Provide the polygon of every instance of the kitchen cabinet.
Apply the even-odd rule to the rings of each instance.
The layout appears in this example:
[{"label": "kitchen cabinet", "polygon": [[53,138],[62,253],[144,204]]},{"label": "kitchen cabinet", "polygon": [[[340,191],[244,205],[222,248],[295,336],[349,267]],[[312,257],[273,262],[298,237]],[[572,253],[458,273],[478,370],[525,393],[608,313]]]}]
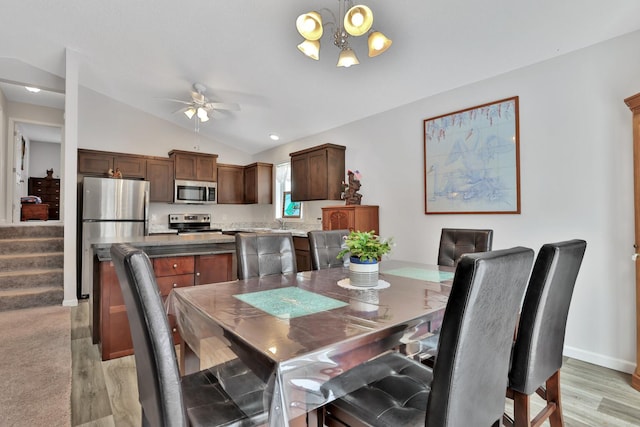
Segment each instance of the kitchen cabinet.
[{"label": "kitchen cabinet", "polygon": [[291,158],[291,196],[293,201],[318,200],[340,200],[345,172],[345,153],[346,147],[332,144],[325,144],[289,154]]},{"label": "kitchen cabinet", "polygon": [[[93,305],[93,343],[100,343],[102,360],[108,360],[133,354],[133,347],[125,305],[116,271],[112,261],[96,262],[94,283],[98,284],[93,293],[94,300]],[[175,256],[154,258],[152,262],[157,285],[164,302],[172,289],[182,287],[233,280],[237,277],[233,263],[234,259],[234,253]],[[178,344],[181,339],[177,329],[175,316],[169,315],[168,320],[172,331],[174,343]]]},{"label": "kitchen cabinet", "polygon": [[140,156],[116,154],[113,161],[114,171],[121,170],[122,178],[131,179],[146,179],[146,160],[144,156]]},{"label": "kitchen cabinet", "polygon": [[344,205],[340,206],[332,206],[322,208],[322,226],[323,230],[329,230],[346,229],[360,231],[369,231],[373,230],[375,234],[379,234],[379,207],[372,205]]},{"label": "kitchen cabinet", "polygon": [[218,164],[217,169],[218,180],[217,187],[217,204],[242,204],[244,201],[244,167],[238,165]]},{"label": "kitchen cabinet", "polygon": [[254,163],[244,167],[244,203],[251,204],[273,204],[272,179],[272,175],[273,165],[265,163]]},{"label": "kitchen cabinet", "polygon": [[271,204],[273,199],[272,184],[272,175],[273,165],[266,163],[254,163],[246,166],[223,164],[218,164],[218,204]]},{"label": "kitchen cabinet", "polygon": [[[60,192],[60,179],[49,177],[44,178],[30,177],[29,180],[28,187],[29,195],[34,195],[40,197],[42,201],[42,204],[48,205],[47,214],[47,219],[55,220],[59,220]],[[26,205],[23,204],[23,211]]]},{"label": "kitchen cabinet", "polygon": [[144,179],[150,181],[150,191],[149,198],[150,202],[173,202],[174,160],[167,158],[146,156],[81,149],[78,153],[78,173],[82,175],[107,177],[109,169],[115,170],[119,169],[124,179]]},{"label": "kitchen cabinet", "polygon": [[168,155],[174,160],[174,169],[175,179],[198,181],[206,181],[213,182],[217,181],[217,154],[206,154],[191,152],[176,150],[171,150]]},{"label": "kitchen cabinet", "polygon": [[169,203],[173,201],[174,181],[174,163],[172,159],[153,158],[146,160],[146,179],[150,182],[149,187],[150,191],[149,198],[150,202],[165,202]]},{"label": "kitchen cabinet", "polygon": [[235,267],[233,264],[233,253],[223,254],[199,255],[195,257],[195,286],[210,283],[215,283],[229,281],[237,279],[237,272]]},{"label": "kitchen cabinet", "polygon": [[297,270],[300,271],[307,271],[311,270],[311,261],[309,241],[308,237],[293,236],[293,240],[296,258]]},{"label": "kitchen cabinet", "polygon": [[103,152],[91,150],[78,150],[78,173],[91,176],[101,176],[106,177],[110,169],[114,170],[114,153]]}]

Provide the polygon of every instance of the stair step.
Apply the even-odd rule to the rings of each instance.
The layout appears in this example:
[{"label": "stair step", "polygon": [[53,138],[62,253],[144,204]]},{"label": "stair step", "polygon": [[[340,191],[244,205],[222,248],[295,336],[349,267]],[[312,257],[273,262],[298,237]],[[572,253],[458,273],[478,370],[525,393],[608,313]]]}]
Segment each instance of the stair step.
[{"label": "stair step", "polygon": [[0,239],[22,238],[35,237],[64,237],[64,229],[63,225],[46,225],[28,226],[22,225],[20,226],[0,226]]},{"label": "stair step", "polygon": [[42,288],[44,287],[59,286],[62,290],[64,285],[63,272],[63,268],[54,268],[52,269],[34,269],[19,271],[8,271],[0,272],[0,290],[5,290],[18,289],[22,287],[29,288]]},{"label": "stair step", "polygon": [[4,239],[0,239],[0,255],[10,255],[31,253],[60,252],[64,250],[64,239],[59,237],[46,237],[42,238]]},{"label": "stair step", "polygon": [[4,311],[28,308],[56,305],[61,305],[64,298],[64,290],[60,287],[44,287],[40,288],[27,288],[16,290],[0,290],[0,311]]},{"label": "stair step", "polygon": [[49,253],[28,253],[22,254],[0,255],[0,272],[40,269],[47,268],[62,268],[64,265],[64,252],[51,252]]}]

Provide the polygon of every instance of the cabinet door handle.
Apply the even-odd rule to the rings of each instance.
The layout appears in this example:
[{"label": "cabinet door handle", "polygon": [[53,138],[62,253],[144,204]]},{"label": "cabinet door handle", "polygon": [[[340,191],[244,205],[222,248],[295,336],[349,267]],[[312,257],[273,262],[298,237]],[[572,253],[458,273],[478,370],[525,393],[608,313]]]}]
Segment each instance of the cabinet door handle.
[{"label": "cabinet door handle", "polygon": [[179,266],[176,264],[174,264],[173,267],[175,269]]},{"label": "cabinet door handle", "polygon": [[173,288],[175,288],[179,285],[177,283],[173,283]]},{"label": "cabinet door handle", "polygon": [[200,273],[198,272],[196,272],[196,276],[199,277],[200,275]]},{"label": "cabinet door handle", "polygon": [[177,332],[177,328],[174,327],[172,330],[173,333],[176,333]]}]

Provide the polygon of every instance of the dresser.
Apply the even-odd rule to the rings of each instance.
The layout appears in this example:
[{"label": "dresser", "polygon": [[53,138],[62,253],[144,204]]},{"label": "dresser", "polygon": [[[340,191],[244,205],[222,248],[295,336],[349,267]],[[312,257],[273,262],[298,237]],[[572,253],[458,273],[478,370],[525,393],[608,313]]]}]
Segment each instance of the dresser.
[{"label": "dresser", "polygon": [[28,187],[28,194],[40,197],[42,201],[42,204],[48,205],[48,220],[59,220],[60,218],[59,212],[60,200],[60,179],[49,177],[44,178],[30,177]]}]

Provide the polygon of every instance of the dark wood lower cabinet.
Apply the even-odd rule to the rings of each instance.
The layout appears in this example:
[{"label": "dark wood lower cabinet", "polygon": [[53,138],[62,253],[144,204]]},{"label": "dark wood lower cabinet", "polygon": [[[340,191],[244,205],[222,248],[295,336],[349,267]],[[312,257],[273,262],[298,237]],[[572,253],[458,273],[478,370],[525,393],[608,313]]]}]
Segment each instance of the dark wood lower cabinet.
[{"label": "dark wood lower cabinet", "polygon": [[311,261],[310,254],[309,239],[306,237],[293,236],[293,239],[296,257],[297,271],[307,271],[311,270]]},{"label": "dark wood lower cabinet", "polygon": [[[91,328],[94,335],[93,339],[94,343],[100,343],[102,360],[108,360],[133,354],[133,346],[126,309],[120,286],[114,266],[111,261],[103,261],[98,263],[97,272],[98,286],[94,288],[94,295],[93,308],[98,315],[92,318],[99,323]],[[152,259],[157,284],[164,301],[173,288],[235,280],[234,258],[232,253],[182,256],[156,258]],[[180,340],[175,317],[170,315],[168,319],[172,330],[174,343],[179,344]]]}]

